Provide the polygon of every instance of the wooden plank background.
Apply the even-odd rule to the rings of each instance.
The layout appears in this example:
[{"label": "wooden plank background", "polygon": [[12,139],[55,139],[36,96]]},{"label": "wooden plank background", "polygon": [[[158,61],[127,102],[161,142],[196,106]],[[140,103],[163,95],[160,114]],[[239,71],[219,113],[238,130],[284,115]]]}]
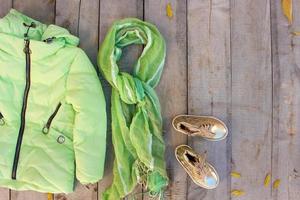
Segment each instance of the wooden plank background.
[{"label": "wooden plank background", "polygon": [[[97,51],[109,27],[114,20],[129,17],[135,17],[152,22],[160,29],[167,42],[167,59],[162,79],[157,89],[161,103],[164,122],[164,135],[167,147],[166,156],[167,168],[170,179],[170,184],[165,194],[165,199],[216,200],[226,200],[233,199],[230,194],[231,189],[243,189],[247,194],[237,198],[243,200],[298,200],[300,195],[300,69],[300,37],[292,35],[291,31],[300,31],[300,0],[294,0],[294,23],[290,26],[282,14],[280,1],[262,0],[121,0],[0,0],[0,17],[4,16],[11,8],[17,9],[32,17],[45,23],[63,26],[81,38],[80,46],[85,50],[96,67]],[[191,145],[197,152],[208,151],[208,159],[217,169],[222,179],[217,189],[208,191],[197,187],[189,178],[174,158],[174,150],[177,145],[185,143]],[[207,142],[197,138],[188,138],[172,129],[171,120],[176,115],[185,113],[197,115],[213,115],[222,119],[228,126],[230,133],[227,140],[219,142]],[[111,142],[111,132],[109,130],[105,176],[98,184],[90,185],[77,184],[75,192],[67,195],[58,193],[52,197],[57,200],[98,200],[102,191],[111,183],[112,177],[113,148]],[[0,200],[46,200],[48,195],[31,191],[21,192],[0,188]],[[129,71],[140,53],[142,49],[136,46],[126,48],[121,62],[122,70]],[[279,189],[262,186],[267,173],[272,173],[272,182],[277,179],[282,180]],[[109,107],[110,86],[100,77]],[[172,5],[174,17],[170,18],[166,17],[166,6],[168,2]],[[138,187],[135,192],[137,199],[149,199]],[[242,177],[238,179],[229,177],[231,171],[241,172]]]}]

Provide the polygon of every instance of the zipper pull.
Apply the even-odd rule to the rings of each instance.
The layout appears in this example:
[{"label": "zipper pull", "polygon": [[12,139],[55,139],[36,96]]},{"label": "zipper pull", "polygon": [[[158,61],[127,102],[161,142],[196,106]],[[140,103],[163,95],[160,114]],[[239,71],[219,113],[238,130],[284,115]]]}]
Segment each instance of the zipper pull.
[{"label": "zipper pull", "polygon": [[4,118],[1,112],[0,115],[0,126],[3,126],[5,123]]},{"label": "zipper pull", "polygon": [[32,23],[28,25],[29,24],[23,23],[23,24],[26,28],[27,26],[27,30],[25,34],[24,35],[24,42],[25,42],[23,51],[24,51],[25,54],[31,54],[31,51],[29,47],[30,41],[28,34],[31,27],[32,28],[36,28],[36,25],[33,21]]},{"label": "zipper pull", "polygon": [[25,34],[24,35],[25,40],[26,40],[30,37],[28,35],[30,28],[36,28],[36,25],[33,21],[32,23],[28,25],[29,24],[23,23],[23,24],[26,28],[27,26],[27,30]]},{"label": "zipper pull", "polygon": [[31,54],[31,51],[29,46],[30,42],[29,39],[25,39],[25,43],[24,48],[23,50],[25,54]]},{"label": "zipper pull", "polygon": [[55,110],[49,118],[47,122],[43,128],[42,131],[44,134],[48,134],[52,121],[56,115],[61,106],[61,102],[59,102],[59,104],[57,106]]},{"label": "zipper pull", "polygon": [[48,38],[43,41],[46,42],[48,44],[52,43],[54,39],[57,39],[54,37],[50,37],[52,38]]},{"label": "zipper pull", "polygon": [[30,24],[23,23],[23,27],[24,26],[28,28],[36,28],[36,26],[35,22],[31,22]]}]

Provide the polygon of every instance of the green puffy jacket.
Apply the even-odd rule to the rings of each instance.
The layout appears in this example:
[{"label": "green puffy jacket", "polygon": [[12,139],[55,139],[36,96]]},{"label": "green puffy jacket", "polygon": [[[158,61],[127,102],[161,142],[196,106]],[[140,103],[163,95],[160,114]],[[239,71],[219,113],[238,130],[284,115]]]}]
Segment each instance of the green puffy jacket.
[{"label": "green puffy jacket", "polygon": [[73,191],[75,177],[84,184],[97,182],[103,174],[106,144],[106,119],[105,102],[101,85],[95,69],[84,52],[77,47],[79,39],[69,33],[66,29],[53,25],[48,26],[26,16],[13,9],[4,18],[0,19],[0,162],[0,186],[18,190],[33,190],[42,192],[61,193],[68,193]]}]

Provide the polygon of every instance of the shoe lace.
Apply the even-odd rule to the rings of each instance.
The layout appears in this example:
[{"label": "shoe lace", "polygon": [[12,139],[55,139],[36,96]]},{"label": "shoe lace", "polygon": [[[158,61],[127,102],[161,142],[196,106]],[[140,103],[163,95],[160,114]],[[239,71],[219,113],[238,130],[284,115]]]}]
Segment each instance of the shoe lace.
[{"label": "shoe lace", "polygon": [[[204,153],[194,156],[189,154],[190,156],[188,156],[189,161],[197,168],[196,173],[202,178],[203,178],[208,175],[210,171],[209,172],[209,168],[206,161],[207,154],[206,150]],[[193,157],[191,159],[190,155],[191,156]]]},{"label": "shoe lace", "polygon": [[193,125],[185,122],[181,122],[180,124],[180,128],[188,132],[188,134],[192,135],[196,134],[200,134],[201,136],[208,137],[214,137],[215,135],[216,134],[212,132],[211,129],[213,126],[213,124],[209,123],[204,123],[200,125]]},{"label": "shoe lace", "polygon": [[198,173],[202,178],[208,175],[210,171],[209,170],[206,160],[207,154],[205,151],[204,153],[198,156],[197,155],[198,161],[199,162],[195,163],[195,168],[196,166],[199,170],[198,171]]}]

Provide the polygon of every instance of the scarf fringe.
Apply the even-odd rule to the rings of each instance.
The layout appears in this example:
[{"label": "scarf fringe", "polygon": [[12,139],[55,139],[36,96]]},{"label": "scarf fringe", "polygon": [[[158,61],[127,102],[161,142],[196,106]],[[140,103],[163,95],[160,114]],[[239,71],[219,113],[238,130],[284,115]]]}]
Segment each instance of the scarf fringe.
[{"label": "scarf fringe", "polygon": [[135,196],[141,194],[148,194],[149,196],[150,197],[155,199],[162,200],[164,199],[164,191],[165,191],[162,187],[158,192],[156,191],[150,191],[148,189],[148,180],[147,182],[150,172],[151,174],[152,170],[148,168],[145,164],[140,161],[137,161],[136,168],[137,166],[137,179],[139,186],[140,184],[142,188],[147,190],[149,191],[137,193],[133,194]]}]

